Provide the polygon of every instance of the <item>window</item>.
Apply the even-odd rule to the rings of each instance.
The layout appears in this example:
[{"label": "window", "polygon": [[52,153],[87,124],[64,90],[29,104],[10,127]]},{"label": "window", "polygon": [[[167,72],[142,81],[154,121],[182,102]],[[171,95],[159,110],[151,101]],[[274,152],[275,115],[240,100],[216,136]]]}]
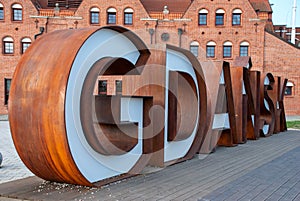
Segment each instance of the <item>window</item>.
[{"label": "window", "polygon": [[107,24],[116,24],[116,9],[114,8],[109,8],[107,11]]},{"label": "window", "polygon": [[4,102],[5,100],[4,104],[7,105],[8,104],[9,94],[11,83],[11,79],[6,79],[6,77],[4,81],[5,83],[4,82],[5,91],[4,89],[5,93],[4,96],[5,94],[5,99]]},{"label": "window", "polygon": [[198,24],[201,25],[207,25],[207,19],[208,11],[206,9],[202,9],[199,11],[199,15]]},{"label": "window", "polygon": [[217,26],[220,25],[224,25],[224,17],[225,11],[222,9],[218,9],[216,12],[215,26],[216,24]]},{"label": "window", "polygon": [[239,9],[235,9],[234,11],[233,9],[232,18],[232,24],[233,26],[237,26],[241,25],[241,17],[242,11]]},{"label": "window", "polygon": [[22,14],[23,16],[22,11],[22,6],[19,4],[13,4],[12,7],[12,21],[22,21]]},{"label": "window", "polygon": [[126,8],[124,11],[124,25],[132,25],[133,23],[133,9],[129,8]]},{"label": "window", "polygon": [[0,20],[4,20],[4,8],[3,4],[0,3]]},{"label": "window", "polygon": [[107,94],[107,81],[105,80],[100,80],[98,83],[98,94],[105,95]]},{"label": "window", "polygon": [[90,9],[90,24],[99,24],[100,22],[99,17],[100,9],[96,7],[94,7]]},{"label": "window", "polygon": [[116,80],[115,84],[116,82],[116,94],[122,94],[122,80]]},{"label": "window", "polygon": [[215,58],[215,49],[216,43],[212,41],[211,41],[207,43],[206,48],[206,57],[209,58]]},{"label": "window", "polygon": [[3,53],[6,54],[13,54],[14,52],[14,43],[13,38],[9,37],[5,37],[3,40]]},{"label": "window", "polygon": [[191,41],[190,47],[190,51],[197,57],[198,57],[198,53],[199,43],[197,41],[193,41],[192,43]]},{"label": "window", "polygon": [[249,54],[249,43],[247,42],[242,42],[240,45],[240,56],[248,56]]},{"label": "window", "polygon": [[32,42],[30,38],[23,38],[21,41],[21,53],[23,54],[31,44],[31,42]]},{"label": "window", "polygon": [[232,56],[232,43],[228,41],[224,43],[223,46],[223,58],[231,58]]},{"label": "window", "polygon": [[288,81],[286,85],[285,91],[285,95],[290,96],[291,96],[293,91],[292,90],[292,89],[294,85],[293,83]]}]

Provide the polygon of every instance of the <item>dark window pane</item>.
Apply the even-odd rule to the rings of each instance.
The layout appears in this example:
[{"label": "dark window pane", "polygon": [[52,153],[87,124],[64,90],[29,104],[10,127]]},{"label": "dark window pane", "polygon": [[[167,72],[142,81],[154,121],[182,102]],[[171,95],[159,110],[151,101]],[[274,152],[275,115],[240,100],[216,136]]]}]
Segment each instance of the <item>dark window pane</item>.
[{"label": "dark window pane", "polygon": [[91,12],[90,15],[91,19],[90,20],[91,24],[99,24],[99,12]]},{"label": "dark window pane", "polygon": [[120,80],[116,80],[116,94],[121,94],[122,92],[122,81]]},{"label": "dark window pane", "polygon": [[206,49],[206,53],[208,58],[214,58],[215,56],[215,46],[207,46]]},{"label": "dark window pane", "polygon": [[226,58],[231,58],[232,50],[232,46],[223,46],[223,57]]},{"label": "dark window pane", "polygon": [[285,90],[285,95],[292,95],[292,87],[291,86],[287,86]]},{"label": "dark window pane", "polygon": [[241,25],[241,14],[233,14],[232,17],[232,25]]},{"label": "dark window pane", "polygon": [[13,9],[13,21],[22,21],[22,9]]},{"label": "dark window pane", "polygon": [[190,46],[190,50],[197,58],[198,56],[198,46],[192,46],[194,45]]},{"label": "dark window pane", "polygon": [[32,43],[24,42],[22,44],[22,53],[24,53],[30,45]]},{"label": "dark window pane", "polygon": [[109,12],[108,14],[107,21],[108,24],[116,24],[116,13]]},{"label": "dark window pane", "polygon": [[221,14],[217,13],[216,16],[216,25],[224,25],[224,15],[222,12]]},{"label": "dark window pane", "polygon": [[248,56],[248,46],[240,46],[240,56]]},{"label": "dark window pane", "polygon": [[5,81],[4,85],[5,83],[5,95],[4,93],[5,97],[5,101],[4,104],[7,105],[8,104],[9,94],[11,83],[11,79],[7,79],[3,80]]},{"label": "dark window pane", "polygon": [[127,25],[132,25],[133,23],[133,13],[125,13],[124,16],[124,24]]},{"label": "dark window pane", "polygon": [[4,18],[4,12],[3,8],[0,8],[0,20],[3,20]]},{"label": "dark window pane", "polygon": [[199,25],[207,25],[207,14],[201,13],[199,15]]},{"label": "dark window pane", "polygon": [[107,81],[105,80],[100,80],[98,83],[98,94],[101,94],[106,95],[107,93]]},{"label": "dark window pane", "polygon": [[4,54],[13,54],[14,52],[14,47],[13,42],[5,42],[4,40]]}]

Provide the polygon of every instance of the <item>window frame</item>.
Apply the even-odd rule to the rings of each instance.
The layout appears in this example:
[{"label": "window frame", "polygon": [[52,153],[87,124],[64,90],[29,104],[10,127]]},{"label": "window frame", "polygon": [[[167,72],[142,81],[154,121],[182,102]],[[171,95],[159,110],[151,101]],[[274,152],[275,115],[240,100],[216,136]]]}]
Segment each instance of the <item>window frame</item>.
[{"label": "window frame", "polygon": [[[223,46],[223,58],[229,59],[227,58],[232,58],[232,54],[233,46],[231,42],[229,41],[228,41],[224,43]],[[228,51],[229,50],[231,51]],[[231,54],[228,54],[229,53]]]},{"label": "window frame", "polygon": [[[16,3],[12,5],[11,8],[12,14],[11,12],[12,17],[12,21],[15,22],[22,22],[23,20],[23,6],[21,4],[17,3]],[[17,13],[20,11],[22,13]]]},{"label": "window frame", "polygon": [[[4,78],[4,105],[8,105],[9,97],[9,95],[11,84],[12,79],[8,78]],[[9,88],[8,90],[8,86],[9,84]]]},{"label": "window frame", "polygon": [[292,96],[293,94],[293,87],[291,86],[286,86],[284,94],[286,96]]},{"label": "window frame", "polygon": [[[240,45],[240,52],[239,56],[249,56],[249,46]],[[247,54],[242,54],[246,51],[242,49],[244,48],[247,48],[246,52],[247,50]]]},{"label": "window frame", "polygon": [[[90,24],[93,25],[99,25],[100,23],[100,9],[97,7],[92,7],[90,10],[89,15],[90,13]],[[97,16],[94,16],[92,15],[97,14]],[[97,21],[94,21],[94,19],[97,19]]]},{"label": "window frame", "polygon": [[[293,92],[294,83],[292,81],[288,81],[285,88],[284,95],[289,97],[295,95],[293,94],[294,90]],[[288,90],[289,88],[289,92]]]},{"label": "window frame", "polygon": [[[107,11],[107,24],[111,24],[112,25],[117,24],[117,13],[116,9],[111,7],[112,8],[108,8]],[[112,17],[114,18],[111,18]],[[111,21],[112,20],[114,21]]]},{"label": "window frame", "polygon": [[5,36],[2,40],[3,45],[2,48],[3,48],[3,52],[1,52],[5,55],[13,55],[14,53],[14,41],[12,37],[8,36],[6,38]]},{"label": "window frame", "polygon": [[199,42],[196,41],[192,41],[190,44],[190,52],[196,57],[198,57],[199,53],[199,44],[200,46]]},{"label": "window frame", "polygon": [[116,93],[117,95],[122,94],[122,80],[115,80],[115,87]]},{"label": "window frame", "polygon": [[[107,95],[107,87],[108,81],[106,80],[98,80],[98,95]],[[102,88],[103,86],[105,90],[101,90]],[[105,85],[100,84],[102,83]]]},{"label": "window frame", "polygon": [[[0,1],[0,21],[4,21],[5,20],[5,16],[4,7],[2,3]],[[2,14],[2,19],[1,16],[1,12]]]},{"label": "window frame", "polygon": [[[239,50],[239,56],[249,56],[249,48],[250,44],[246,41],[244,41],[240,43]],[[245,51],[241,49],[243,48],[247,48],[247,55],[243,55],[245,54],[241,55],[243,54],[241,53]]]},{"label": "window frame", "polygon": [[[216,58],[216,54],[215,49],[216,51],[216,43],[213,41],[209,41],[206,45],[206,58]],[[212,52],[210,49],[210,48],[214,48],[213,49],[213,55],[208,54],[211,52]]]},{"label": "window frame", "polygon": [[[208,10],[206,9],[201,9],[198,14],[198,25],[201,26],[207,26],[208,24]],[[205,15],[205,19],[204,21],[200,18],[203,17],[204,17]],[[205,23],[202,23],[203,22]]]},{"label": "window frame", "polygon": [[[224,26],[225,24],[225,11],[222,9],[218,9],[215,14],[215,26]],[[219,20],[219,17],[223,17],[221,18]],[[221,22],[223,23],[220,23]]]},{"label": "window frame", "polygon": [[[124,22],[123,20],[124,25],[133,25],[133,16],[134,12],[132,8],[127,8],[125,9],[124,10]],[[130,16],[130,18],[127,17]],[[126,20],[130,19],[129,20],[129,21]]]},{"label": "window frame", "polygon": [[[241,9],[237,8],[233,10],[232,15],[232,26],[241,26],[242,24],[242,13],[243,13]],[[235,16],[238,16],[238,24],[237,21],[234,19],[236,19]]]},{"label": "window frame", "polygon": [[24,54],[25,52],[31,44],[32,42],[32,40],[28,37],[26,37],[22,39],[21,42],[21,54]]}]

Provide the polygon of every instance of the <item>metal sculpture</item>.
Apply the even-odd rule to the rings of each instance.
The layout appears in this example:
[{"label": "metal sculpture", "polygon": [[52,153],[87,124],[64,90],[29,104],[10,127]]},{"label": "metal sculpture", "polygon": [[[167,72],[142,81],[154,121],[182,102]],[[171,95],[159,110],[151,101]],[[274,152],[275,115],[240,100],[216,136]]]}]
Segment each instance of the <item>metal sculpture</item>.
[{"label": "metal sculpture", "polygon": [[[146,165],[158,166],[162,167],[192,158],[197,153],[210,153],[217,145],[234,146],[240,143],[245,143],[247,139],[257,139],[262,131],[267,137],[275,130],[284,131],[284,120],[283,93],[286,81],[275,86],[271,74],[267,75],[269,82],[260,77],[259,72],[253,72],[243,66],[231,68],[227,62],[200,62],[190,51],[169,45],[162,49],[149,50],[140,38],[132,32],[122,27],[109,27],[54,31],[40,38],[28,49],[18,64],[11,86],[9,104],[9,117],[12,136],[18,153],[25,164],[34,174],[46,180],[91,186],[97,186],[140,173]],[[108,87],[103,91],[98,89],[98,85]],[[269,107],[262,107],[265,98]],[[273,104],[279,104],[276,111]],[[267,134],[263,131],[269,128]],[[117,84],[119,88],[114,90]]]}]

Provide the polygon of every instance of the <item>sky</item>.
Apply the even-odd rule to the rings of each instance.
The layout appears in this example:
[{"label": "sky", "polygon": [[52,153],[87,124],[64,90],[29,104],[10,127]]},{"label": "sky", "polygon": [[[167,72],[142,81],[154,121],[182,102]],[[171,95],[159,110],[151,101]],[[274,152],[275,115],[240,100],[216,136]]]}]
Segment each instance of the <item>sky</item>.
[{"label": "sky", "polygon": [[[290,27],[292,24],[292,11],[294,0],[269,0],[270,4],[274,4],[272,6],[273,13],[272,17],[274,25],[285,25],[285,24]],[[296,19],[296,26],[299,27],[300,27],[300,0],[297,0]]]}]

